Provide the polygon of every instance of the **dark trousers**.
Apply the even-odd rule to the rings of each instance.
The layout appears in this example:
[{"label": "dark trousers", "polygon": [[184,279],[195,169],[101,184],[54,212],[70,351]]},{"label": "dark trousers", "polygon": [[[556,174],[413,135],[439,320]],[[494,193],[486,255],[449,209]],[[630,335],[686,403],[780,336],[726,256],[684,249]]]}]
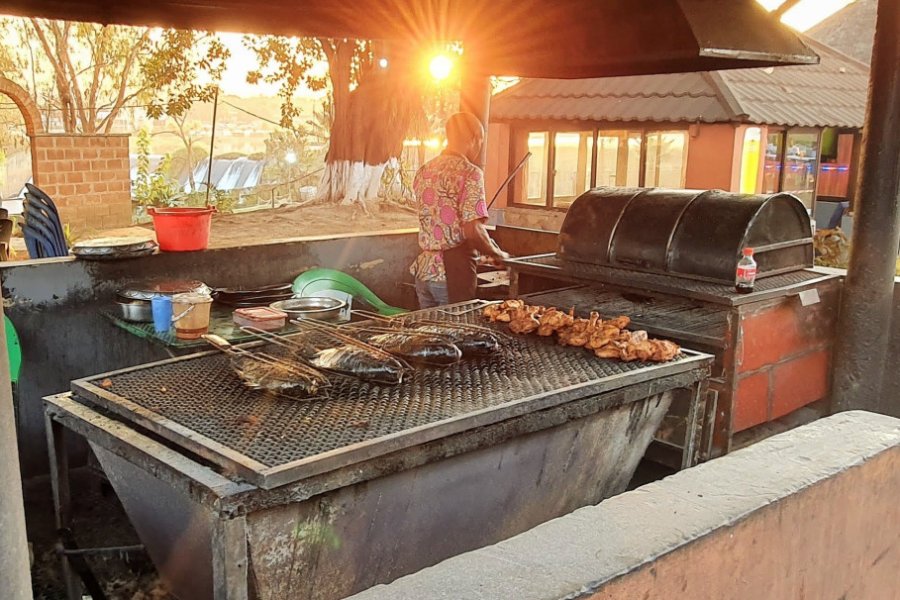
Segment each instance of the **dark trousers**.
[{"label": "dark trousers", "polygon": [[443,260],[447,277],[448,300],[450,304],[474,300],[477,294],[476,253],[467,241],[454,248],[442,252]]}]

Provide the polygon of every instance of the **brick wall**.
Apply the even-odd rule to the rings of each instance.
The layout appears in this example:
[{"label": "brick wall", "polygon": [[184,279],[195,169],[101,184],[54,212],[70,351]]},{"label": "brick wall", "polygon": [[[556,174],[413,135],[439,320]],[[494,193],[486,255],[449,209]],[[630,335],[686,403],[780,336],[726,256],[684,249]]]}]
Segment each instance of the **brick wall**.
[{"label": "brick wall", "polygon": [[779,418],[811,403],[828,398],[830,389],[831,365],[831,353],[839,300],[839,288],[834,285],[819,288],[821,302],[804,308],[796,295],[762,303],[740,315],[738,341],[735,354],[736,384],[732,417],[732,429],[736,432]]},{"label": "brick wall", "polygon": [[64,224],[68,224],[74,233],[79,234],[98,230],[129,226],[132,220],[132,211],[130,185],[129,143],[128,135],[95,135],[37,134],[32,139],[35,168],[34,183],[52,197],[58,207]]}]

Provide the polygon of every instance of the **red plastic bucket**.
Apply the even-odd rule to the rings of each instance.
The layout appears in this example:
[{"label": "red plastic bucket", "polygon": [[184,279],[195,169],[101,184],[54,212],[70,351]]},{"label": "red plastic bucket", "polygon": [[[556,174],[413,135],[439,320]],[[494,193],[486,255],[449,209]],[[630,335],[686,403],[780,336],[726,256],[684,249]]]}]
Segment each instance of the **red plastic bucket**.
[{"label": "red plastic bucket", "polygon": [[152,216],[160,251],[194,251],[206,249],[208,245],[212,214],[215,208],[149,208],[148,213]]}]

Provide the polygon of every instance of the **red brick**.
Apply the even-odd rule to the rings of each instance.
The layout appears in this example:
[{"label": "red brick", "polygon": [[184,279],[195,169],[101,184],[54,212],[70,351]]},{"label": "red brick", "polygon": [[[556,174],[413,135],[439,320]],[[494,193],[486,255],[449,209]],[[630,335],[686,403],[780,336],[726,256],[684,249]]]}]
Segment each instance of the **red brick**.
[{"label": "red brick", "polygon": [[71,148],[73,145],[73,139],[69,136],[55,136],[53,139],[53,143],[55,147],[60,148]]},{"label": "red brick", "polygon": [[55,148],[51,148],[46,151],[47,153],[47,160],[50,161],[58,160],[62,159],[64,155],[64,151],[60,149]]},{"label": "red brick", "polygon": [[771,413],[773,419],[786,415],[803,406],[826,397],[830,388],[830,360],[831,352],[827,350],[822,350],[792,360],[774,367],[773,372],[772,406]]},{"label": "red brick", "polygon": [[114,181],[116,178],[116,174],[113,172],[107,171],[103,171],[101,172],[100,173],[100,180],[103,181]]},{"label": "red brick", "polygon": [[65,177],[66,183],[81,184],[83,181],[83,174],[78,171],[74,171],[66,173]]},{"label": "red brick", "polygon": [[774,363],[791,354],[802,350],[803,345],[798,331],[793,309],[788,306],[781,305],[759,313],[746,316],[741,321],[741,343],[737,357],[739,371],[753,371],[767,364]]},{"label": "red brick", "polygon": [[768,421],[769,401],[769,371],[749,375],[739,380],[732,414],[732,425],[734,433]]},{"label": "red brick", "polygon": [[59,194],[63,196],[70,196],[74,194],[74,186],[70,184],[58,185]]},{"label": "red brick", "polygon": [[92,185],[89,183],[77,183],[75,186],[75,194],[82,196],[89,195],[92,191]]},{"label": "red brick", "polygon": [[82,151],[77,148],[68,148],[63,150],[63,158],[70,161],[79,160],[82,158]]}]

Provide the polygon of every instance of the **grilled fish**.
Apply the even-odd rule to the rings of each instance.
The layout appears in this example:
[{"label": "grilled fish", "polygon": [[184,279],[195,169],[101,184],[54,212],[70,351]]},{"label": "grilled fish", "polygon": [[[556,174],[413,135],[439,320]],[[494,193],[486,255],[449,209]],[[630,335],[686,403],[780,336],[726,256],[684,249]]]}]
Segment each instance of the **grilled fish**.
[{"label": "grilled fish", "polygon": [[502,345],[500,336],[490,330],[459,323],[447,322],[429,322],[425,321],[406,323],[407,327],[418,332],[433,334],[446,337],[450,341],[461,351],[463,357],[481,357],[494,355],[501,350]]},{"label": "grilled fish", "polygon": [[311,368],[279,362],[268,361],[254,356],[233,356],[232,363],[235,372],[246,386],[256,389],[263,389],[275,392],[284,392],[290,390],[295,390],[311,395],[317,393],[320,388],[328,385],[328,380],[320,373]]},{"label": "grilled fish", "polygon": [[317,351],[311,360],[311,364],[316,367],[341,374],[355,377],[362,380],[393,385],[402,382],[405,370],[400,363],[392,359],[384,359],[374,356],[363,348],[347,344]]},{"label": "grilled fish", "polygon": [[462,358],[462,351],[453,343],[445,337],[419,332],[391,332],[387,333],[381,333],[368,338],[366,342],[394,355],[398,356],[412,363],[442,367],[454,364]]}]

